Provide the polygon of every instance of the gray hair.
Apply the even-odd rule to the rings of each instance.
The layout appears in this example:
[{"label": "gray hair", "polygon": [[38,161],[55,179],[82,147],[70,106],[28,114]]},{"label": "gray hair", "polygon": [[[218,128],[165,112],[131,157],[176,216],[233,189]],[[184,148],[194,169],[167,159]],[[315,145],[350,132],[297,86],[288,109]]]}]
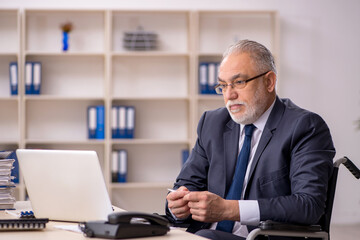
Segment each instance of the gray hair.
[{"label": "gray hair", "polygon": [[263,72],[271,70],[272,71],[276,74],[277,72],[274,58],[271,52],[263,45],[257,42],[249,40],[240,40],[240,41],[231,46],[225,51],[223,55],[223,59],[232,54],[249,53],[252,60],[253,60],[256,65],[256,67],[259,72]]}]

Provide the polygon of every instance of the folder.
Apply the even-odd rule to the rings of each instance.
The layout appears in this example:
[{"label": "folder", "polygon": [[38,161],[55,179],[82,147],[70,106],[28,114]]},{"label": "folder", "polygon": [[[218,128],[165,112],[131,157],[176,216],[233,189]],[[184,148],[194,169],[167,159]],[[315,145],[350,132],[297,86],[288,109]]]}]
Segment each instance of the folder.
[{"label": "folder", "polygon": [[111,112],[111,124],[112,138],[119,138],[119,113],[118,108],[117,106],[113,106]]},{"label": "folder", "polygon": [[118,182],[119,165],[119,155],[118,151],[114,151],[116,150],[112,151],[111,168],[111,174],[112,182]]},{"label": "folder", "polygon": [[205,94],[207,93],[208,77],[208,63],[204,62],[201,62],[199,65],[199,93],[201,94]]},{"label": "folder", "polygon": [[32,94],[32,90],[33,76],[33,66],[32,62],[26,62],[25,65],[25,94]]},{"label": "folder", "polygon": [[88,126],[88,138],[90,139],[94,139],[96,138],[96,134],[97,120],[96,121],[97,115],[97,111],[95,106],[89,106],[88,109],[88,122],[87,120]]},{"label": "folder", "polygon": [[34,62],[32,63],[33,67],[33,75],[32,90],[32,94],[40,94],[41,84],[42,76],[42,72],[41,74],[42,67],[41,62]]},{"label": "folder", "polygon": [[9,66],[10,85],[10,91],[11,95],[17,95],[18,93],[18,63],[16,62],[11,62]]},{"label": "folder", "polygon": [[119,135],[118,133],[119,138],[126,138],[126,107],[124,106],[120,106],[118,107],[119,121]]},{"label": "folder", "polygon": [[104,105],[99,105],[97,106],[96,107],[96,139],[104,139],[105,137],[105,109]]},{"label": "folder", "polygon": [[125,150],[119,150],[119,161],[118,168],[119,166],[118,177],[118,182],[127,182],[127,163],[128,159],[127,156],[127,151]]},{"label": "folder", "polygon": [[135,108],[131,106],[130,107],[126,107],[126,138],[134,138],[135,119]]},{"label": "folder", "polygon": [[207,93],[210,94],[216,94],[215,90],[214,86],[215,87],[217,83],[216,64],[217,63],[208,63],[208,78]]}]

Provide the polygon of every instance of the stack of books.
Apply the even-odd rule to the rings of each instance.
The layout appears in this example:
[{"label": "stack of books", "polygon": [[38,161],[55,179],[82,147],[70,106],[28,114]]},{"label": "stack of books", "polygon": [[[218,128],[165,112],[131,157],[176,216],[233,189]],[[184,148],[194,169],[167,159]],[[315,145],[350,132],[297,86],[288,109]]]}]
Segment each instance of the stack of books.
[{"label": "stack of books", "polygon": [[1,210],[8,209],[13,209],[16,201],[14,195],[14,191],[15,185],[13,181],[12,181],[14,178],[11,174],[15,160],[11,158],[12,152],[10,151],[3,151],[5,152],[0,152],[0,208]]}]

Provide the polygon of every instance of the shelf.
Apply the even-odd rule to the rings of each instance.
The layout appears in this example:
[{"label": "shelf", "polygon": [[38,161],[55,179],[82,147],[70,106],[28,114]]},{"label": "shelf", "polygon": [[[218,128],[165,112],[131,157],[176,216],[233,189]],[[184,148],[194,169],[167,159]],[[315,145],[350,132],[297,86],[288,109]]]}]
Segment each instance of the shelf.
[{"label": "shelf", "polygon": [[224,101],[223,97],[222,95],[214,94],[198,94],[197,97],[198,100],[219,100]]},{"label": "shelf", "polygon": [[105,144],[105,140],[101,139],[97,140],[98,139],[84,140],[71,140],[69,141],[68,139],[60,140],[56,140],[36,139],[25,139],[25,144],[30,145],[45,145],[43,146],[52,145],[90,145],[88,146],[94,145],[96,146],[97,145],[101,146]]},{"label": "shelf", "polygon": [[69,53],[74,52],[78,55],[78,52],[104,52],[105,48],[105,11],[82,11],[60,10],[26,10],[24,20],[26,28],[25,29],[25,51],[34,52],[60,52],[62,49],[62,32],[61,25],[71,21],[74,30],[69,33]]},{"label": "shelf", "polygon": [[157,11],[156,13],[143,11],[134,11],[130,12],[126,11],[112,11],[111,27],[111,50],[115,52],[127,52],[127,50],[123,48],[123,33],[129,31],[136,31],[140,25],[144,31],[150,31],[158,34],[158,50],[166,52],[184,53],[188,51],[189,47],[188,41],[189,37],[188,38],[189,12],[173,11],[172,12],[166,11]]},{"label": "shelf", "polygon": [[158,139],[111,139],[113,145],[140,145],[144,144],[149,145],[161,145],[180,144],[189,144],[190,140],[185,140],[187,139],[181,140],[176,140]]},{"label": "shelf", "polygon": [[131,183],[127,182],[129,183],[112,183],[111,186],[112,189],[140,189],[144,188],[149,189],[153,189],[157,188],[164,189],[172,188],[173,184],[173,182],[141,182]]},{"label": "shelf", "polygon": [[122,52],[113,52],[111,55],[114,57],[189,57],[189,53],[185,52],[175,52],[157,51],[130,51],[124,52],[126,51]]},{"label": "shelf", "polygon": [[48,95],[44,95],[40,94],[42,95],[25,95],[23,98],[24,100],[29,101],[49,101],[47,100],[54,101],[96,101],[101,101],[105,100],[101,97],[83,96],[58,96]]},{"label": "shelf", "polygon": [[60,51],[55,52],[39,51],[26,51],[24,55],[29,56],[61,56],[74,57],[78,56],[83,57],[104,57],[105,53],[103,52],[65,52],[58,50]]},{"label": "shelf", "polygon": [[19,45],[20,41],[20,21],[19,10],[4,9],[0,10],[0,36],[2,36],[0,47],[0,53],[6,55],[13,54],[17,55],[20,49]]},{"label": "shelf", "polygon": [[188,71],[189,58],[181,56],[152,57],[148,56],[146,57],[114,57],[112,61],[112,96],[116,98],[120,96],[126,98],[142,97],[155,98],[183,98],[188,96]]},{"label": "shelf", "polygon": [[[68,96],[76,96],[80,97],[91,96],[94,98],[104,97],[105,72],[104,65],[104,57],[100,55],[90,56],[81,55],[71,56],[66,56],[62,54],[60,56],[50,55],[42,55],[38,56],[36,55],[26,56],[25,61],[37,61],[42,63],[42,73],[41,94],[47,95]],[[86,92],[81,90],[86,86]]]},{"label": "shelf", "polygon": [[230,45],[241,39],[250,39],[261,42],[263,44],[271,50],[275,49],[276,20],[275,22],[276,15],[276,11],[241,11],[243,12],[229,11],[220,12],[214,11],[204,11],[199,13],[199,37],[198,48],[201,55],[207,54],[211,55],[221,53]]}]

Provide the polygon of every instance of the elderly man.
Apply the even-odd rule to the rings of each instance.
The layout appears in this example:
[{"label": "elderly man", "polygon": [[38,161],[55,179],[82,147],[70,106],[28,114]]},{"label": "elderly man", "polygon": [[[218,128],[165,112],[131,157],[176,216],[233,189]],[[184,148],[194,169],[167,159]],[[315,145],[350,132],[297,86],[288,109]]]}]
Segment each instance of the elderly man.
[{"label": "elderly man", "polygon": [[190,223],[189,231],[195,232],[199,235],[213,239],[242,239],[262,220],[270,220],[303,224],[316,224],[324,212],[328,180],[332,172],[332,162],[335,152],[329,129],[323,119],[318,115],[297,106],[288,99],[280,99],[276,94],[275,88],[277,77],[274,59],[270,51],[262,45],[254,41],[242,40],[228,49],[225,53],[219,69],[216,92],[223,95],[226,107],[203,113],[198,125],[198,139],[186,163],[178,176],[174,185],[175,191],[168,194],[166,211],[168,216],[176,220]]}]

